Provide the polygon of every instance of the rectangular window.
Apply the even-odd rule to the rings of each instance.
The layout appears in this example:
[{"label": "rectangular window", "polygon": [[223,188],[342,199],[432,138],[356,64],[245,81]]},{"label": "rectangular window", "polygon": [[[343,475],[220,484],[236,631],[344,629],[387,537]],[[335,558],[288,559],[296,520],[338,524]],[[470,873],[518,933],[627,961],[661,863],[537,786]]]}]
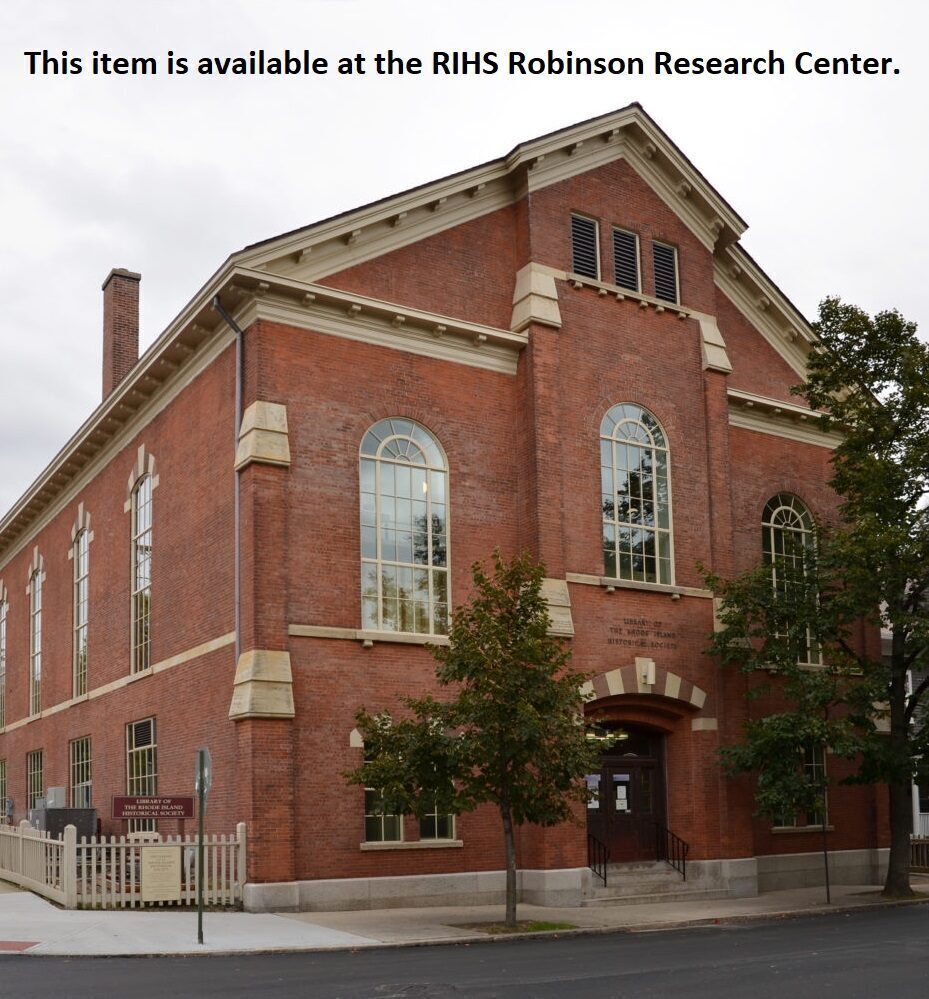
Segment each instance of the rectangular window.
[{"label": "rectangular window", "polygon": [[32,575],[30,587],[30,661],[29,706],[31,715],[39,714],[41,710],[42,643],[42,570],[36,570]]},{"label": "rectangular window", "polygon": [[92,808],[92,771],[91,738],[87,736],[71,741],[69,745],[70,765],[70,807],[75,808]]},{"label": "rectangular window", "polygon": [[385,812],[383,794],[379,789],[365,787],[365,842],[398,842],[402,840],[402,821],[400,815]]},{"label": "rectangular window", "polygon": [[7,806],[7,783],[6,760],[0,760],[0,824],[6,823],[8,819]]},{"label": "rectangular window", "polygon": [[[128,724],[126,729],[127,749],[127,794],[133,796],[151,796],[157,794],[157,780],[156,729],[154,717]],[[155,831],[155,820],[129,820],[129,832]]]},{"label": "rectangular window", "polygon": [[26,782],[27,792],[26,807],[30,810],[37,807],[38,800],[44,796],[43,759],[43,750],[37,750],[27,754],[26,763]]},{"label": "rectangular window", "polygon": [[7,621],[7,602],[3,600],[0,604],[0,728],[4,727],[6,723],[5,710],[6,678]]},{"label": "rectangular window", "polygon": [[149,668],[151,644],[150,627],[151,599],[152,521],[152,477],[147,475],[139,481],[132,495],[132,580],[131,609],[132,621],[131,636],[132,654],[131,671],[135,673]]},{"label": "rectangular window", "polygon": [[677,259],[677,251],[674,247],[653,241],[653,254],[655,293],[655,297],[675,304],[679,303],[679,289]]},{"label": "rectangular window", "polygon": [[574,273],[598,279],[600,274],[599,259],[598,223],[593,219],[576,215],[571,215],[572,267]]},{"label": "rectangular window", "polygon": [[74,571],[74,648],[73,673],[73,696],[80,696],[87,693],[88,610],[89,560],[89,532],[85,529],[80,531],[75,540],[73,553]]},{"label": "rectangular window", "polygon": [[639,265],[639,246],[637,234],[631,232],[615,228],[613,230],[614,281],[617,286],[638,292],[640,288]]},{"label": "rectangular window", "polygon": [[824,805],[823,809],[810,812],[785,813],[775,816],[774,825],[778,828],[796,828],[819,827],[828,824],[828,804],[826,796],[826,780],[825,753],[822,746],[811,743],[804,747],[801,764],[803,773],[808,784],[822,791]]},{"label": "rectangular window", "polygon": [[438,812],[436,807],[420,819],[420,840],[453,840],[455,836],[455,816],[451,814],[443,814]]}]

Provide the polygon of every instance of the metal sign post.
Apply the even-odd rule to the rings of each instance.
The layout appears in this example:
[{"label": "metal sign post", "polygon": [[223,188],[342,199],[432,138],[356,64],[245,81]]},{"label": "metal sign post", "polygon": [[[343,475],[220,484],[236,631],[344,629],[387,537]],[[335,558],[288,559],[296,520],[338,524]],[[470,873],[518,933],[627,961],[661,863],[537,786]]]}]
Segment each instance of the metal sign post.
[{"label": "metal sign post", "polygon": [[212,762],[210,752],[208,748],[203,747],[198,750],[195,780],[195,790],[198,796],[198,854],[197,879],[198,944],[203,944],[203,894],[205,858],[204,841],[204,815],[206,804],[206,799],[211,782],[212,774]]}]

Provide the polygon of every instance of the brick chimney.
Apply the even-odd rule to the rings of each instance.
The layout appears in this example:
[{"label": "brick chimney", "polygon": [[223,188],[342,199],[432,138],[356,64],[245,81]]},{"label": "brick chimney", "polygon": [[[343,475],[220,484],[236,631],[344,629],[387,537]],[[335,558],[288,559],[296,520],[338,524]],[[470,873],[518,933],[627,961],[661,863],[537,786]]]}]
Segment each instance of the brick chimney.
[{"label": "brick chimney", "polygon": [[104,297],[103,320],[103,399],[107,398],[126,376],[136,363],[139,355],[139,285],[142,275],[122,268],[113,268],[102,285]]}]

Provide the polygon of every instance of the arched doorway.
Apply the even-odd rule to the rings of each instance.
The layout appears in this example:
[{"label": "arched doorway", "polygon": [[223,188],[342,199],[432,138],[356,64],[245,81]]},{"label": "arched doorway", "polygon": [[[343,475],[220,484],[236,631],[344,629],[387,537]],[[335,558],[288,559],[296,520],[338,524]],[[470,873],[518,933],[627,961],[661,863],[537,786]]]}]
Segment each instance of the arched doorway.
[{"label": "arched doorway", "polygon": [[587,807],[588,831],[609,849],[611,862],[625,862],[656,859],[657,830],[666,825],[666,800],[664,776],[665,737],[663,733],[643,726],[605,722],[590,727],[588,735],[601,745],[600,766],[596,773],[588,775],[587,782],[592,795]]}]

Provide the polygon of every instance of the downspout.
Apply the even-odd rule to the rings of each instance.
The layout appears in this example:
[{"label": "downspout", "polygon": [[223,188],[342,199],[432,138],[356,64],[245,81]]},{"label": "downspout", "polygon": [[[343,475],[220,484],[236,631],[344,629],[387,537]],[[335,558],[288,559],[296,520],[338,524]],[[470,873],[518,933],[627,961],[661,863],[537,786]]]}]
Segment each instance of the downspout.
[{"label": "downspout", "polygon": [[[234,491],[234,654],[237,667],[241,652],[241,608],[240,585],[241,574],[240,563],[241,559],[240,542],[240,481],[239,470],[235,468]],[[234,456],[238,447],[242,418],[243,368],[243,331],[221,305],[219,295],[213,297],[212,306],[235,334],[235,408],[234,431]]]}]

